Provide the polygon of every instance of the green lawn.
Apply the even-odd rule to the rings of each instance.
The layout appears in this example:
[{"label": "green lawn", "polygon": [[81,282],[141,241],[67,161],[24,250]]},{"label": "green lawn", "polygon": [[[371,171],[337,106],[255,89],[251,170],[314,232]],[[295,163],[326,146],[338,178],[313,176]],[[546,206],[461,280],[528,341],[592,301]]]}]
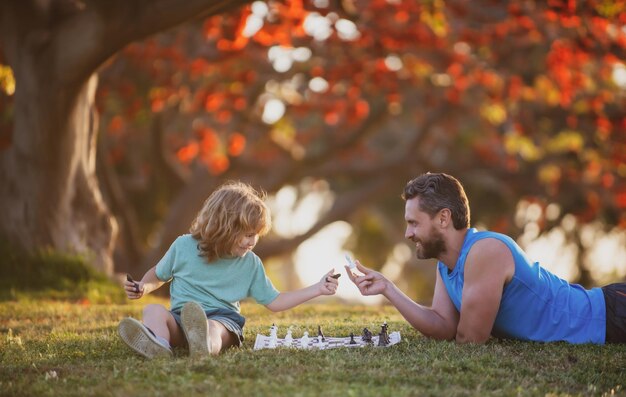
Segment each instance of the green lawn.
[{"label": "green lawn", "polygon": [[[99,305],[46,301],[0,302],[0,396],[191,396],[370,396],[513,395],[552,396],[579,395],[626,395],[626,345],[606,346],[526,343],[492,340],[481,346],[432,341],[410,328],[392,308],[362,307],[339,305],[305,305],[285,313],[273,313],[253,303],[243,305],[243,314],[248,318],[244,348],[231,350],[220,356],[198,361],[191,361],[183,350],[175,351],[175,358],[149,361],[135,354],[123,344],[117,336],[116,327],[120,319],[129,315],[139,317],[143,305],[159,298],[138,303]],[[287,349],[253,351],[252,347],[257,333],[268,334],[269,326],[274,322],[280,327],[279,336],[283,337],[287,327],[292,325],[294,337],[299,337],[307,329],[312,337],[320,324],[327,336],[343,336],[353,332],[358,335],[365,326],[376,332],[383,321],[388,321],[390,331],[401,331],[403,341],[389,348],[313,350],[306,351]]]}]

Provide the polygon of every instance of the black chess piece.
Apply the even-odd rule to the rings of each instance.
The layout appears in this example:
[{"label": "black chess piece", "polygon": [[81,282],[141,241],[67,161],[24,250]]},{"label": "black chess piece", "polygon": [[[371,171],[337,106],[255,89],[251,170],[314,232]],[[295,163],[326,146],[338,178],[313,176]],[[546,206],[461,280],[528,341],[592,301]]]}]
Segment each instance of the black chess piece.
[{"label": "black chess piece", "polygon": [[386,344],[390,344],[391,343],[389,331],[388,333],[388,327],[386,321],[385,323],[385,332]]},{"label": "black chess piece", "polygon": [[354,333],[350,333],[350,339],[349,344],[354,345],[352,344],[357,344],[357,343],[354,338]]},{"label": "black chess piece", "polygon": [[373,342],[372,337],[372,333],[367,329],[369,328],[365,328],[363,329],[362,340],[367,343],[371,343]]},{"label": "black chess piece", "polygon": [[390,342],[390,341],[387,329],[387,323],[385,322],[381,327],[381,331],[379,335],[378,346],[387,346]]},{"label": "black chess piece", "polygon": [[126,274],[126,278],[129,282],[133,283],[134,288],[136,293],[139,293],[140,291],[138,283],[134,281],[130,275],[128,274]]},{"label": "black chess piece", "polygon": [[322,331],[321,326],[318,325],[318,338],[321,338],[321,341],[324,342],[325,342],[325,337]]}]

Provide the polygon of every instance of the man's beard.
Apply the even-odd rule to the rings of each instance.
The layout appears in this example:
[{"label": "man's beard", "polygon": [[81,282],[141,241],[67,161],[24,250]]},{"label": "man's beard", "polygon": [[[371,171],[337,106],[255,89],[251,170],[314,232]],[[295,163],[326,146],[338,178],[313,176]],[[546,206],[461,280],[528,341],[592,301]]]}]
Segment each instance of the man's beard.
[{"label": "man's beard", "polygon": [[420,247],[416,247],[416,255],[418,259],[424,259],[439,258],[446,250],[446,246],[443,237],[442,233],[437,231],[432,227],[427,240],[419,240]]}]

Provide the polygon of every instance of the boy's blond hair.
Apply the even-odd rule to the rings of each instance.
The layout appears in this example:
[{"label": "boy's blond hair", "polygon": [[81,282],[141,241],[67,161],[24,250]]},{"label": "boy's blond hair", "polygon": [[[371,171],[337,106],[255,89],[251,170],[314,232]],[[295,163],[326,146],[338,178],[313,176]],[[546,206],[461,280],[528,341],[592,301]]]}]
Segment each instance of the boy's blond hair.
[{"label": "boy's blond hair", "polygon": [[249,185],[239,181],[231,181],[222,185],[208,197],[191,226],[190,233],[199,242],[198,246],[201,255],[205,257],[209,262],[232,254],[231,250],[237,240],[247,233],[254,233],[264,236],[271,228],[271,218],[269,209],[264,202],[265,194],[256,190]]}]

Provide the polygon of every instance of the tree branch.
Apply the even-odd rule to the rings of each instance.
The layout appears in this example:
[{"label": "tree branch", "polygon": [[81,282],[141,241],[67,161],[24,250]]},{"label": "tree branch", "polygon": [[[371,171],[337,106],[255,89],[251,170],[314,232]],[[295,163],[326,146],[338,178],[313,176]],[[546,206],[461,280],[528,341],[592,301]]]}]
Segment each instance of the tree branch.
[{"label": "tree branch", "polygon": [[111,1],[85,0],[85,6],[76,8],[73,13],[66,15],[51,33],[53,37],[50,54],[52,65],[65,81],[82,81],[109,58],[129,43],[177,26],[186,21],[197,18],[202,18],[232,10],[251,1],[247,0],[188,0],[184,1],[174,0],[121,0]]},{"label": "tree branch", "polygon": [[367,205],[377,197],[385,194],[393,179],[381,174],[378,178],[372,179],[366,184],[357,190],[346,193],[337,198],[329,211],[324,214],[318,220],[311,228],[304,233],[290,238],[267,240],[262,240],[254,251],[262,258],[279,255],[293,250],[304,241],[309,238],[329,224],[339,220],[345,220],[353,213],[364,205]]}]

